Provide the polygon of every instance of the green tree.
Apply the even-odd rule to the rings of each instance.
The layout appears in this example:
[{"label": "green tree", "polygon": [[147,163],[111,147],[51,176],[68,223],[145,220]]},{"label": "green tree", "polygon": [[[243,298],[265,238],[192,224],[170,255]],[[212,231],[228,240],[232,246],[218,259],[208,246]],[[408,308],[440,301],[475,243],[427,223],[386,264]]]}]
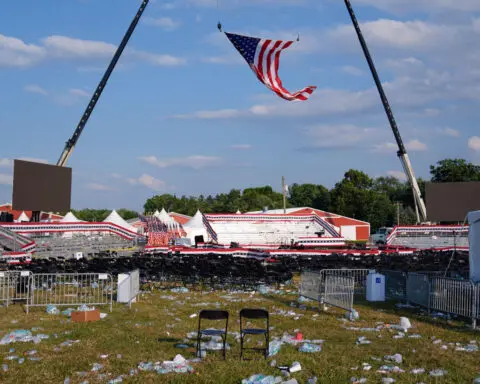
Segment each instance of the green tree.
[{"label": "green tree", "polygon": [[446,159],[439,161],[434,165],[430,165],[431,181],[434,182],[457,182],[480,181],[480,166],[470,163],[463,159]]},{"label": "green tree", "polygon": [[131,210],[123,208],[117,210],[117,213],[125,220],[133,219],[138,217],[138,212]]},{"label": "green tree", "polygon": [[350,217],[369,222],[374,232],[378,227],[386,225],[392,225],[394,220],[394,206],[389,196],[388,191],[385,190],[385,185],[390,185],[382,181],[377,183],[365,173],[357,170],[349,170],[341,181],[337,183],[331,192],[331,198],[330,211]]},{"label": "green tree", "polygon": [[290,191],[289,203],[295,207],[310,207],[322,210],[328,210],[330,202],[330,193],[328,189],[321,185],[309,184],[295,184],[297,183],[291,185],[289,189]]}]

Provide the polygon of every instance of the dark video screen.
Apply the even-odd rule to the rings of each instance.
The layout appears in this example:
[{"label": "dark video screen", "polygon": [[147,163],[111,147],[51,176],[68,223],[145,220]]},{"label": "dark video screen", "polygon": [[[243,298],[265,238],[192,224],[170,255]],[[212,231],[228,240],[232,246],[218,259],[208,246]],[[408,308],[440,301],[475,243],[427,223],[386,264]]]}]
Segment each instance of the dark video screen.
[{"label": "dark video screen", "polygon": [[467,214],[471,211],[480,210],[480,182],[459,182],[457,183],[426,183],[425,188],[425,195],[428,220],[434,222],[463,222]]},{"label": "dark video screen", "polygon": [[12,208],[16,210],[21,210],[53,212],[61,212],[70,210],[71,198],[72,168],[20,160],[14,160],[13,185]]}]

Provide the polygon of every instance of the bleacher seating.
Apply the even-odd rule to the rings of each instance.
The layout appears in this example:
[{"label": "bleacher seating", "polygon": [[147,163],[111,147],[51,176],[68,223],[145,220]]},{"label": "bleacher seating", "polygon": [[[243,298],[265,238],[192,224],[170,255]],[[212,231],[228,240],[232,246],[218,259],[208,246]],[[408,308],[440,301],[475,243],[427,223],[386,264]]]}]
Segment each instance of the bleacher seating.
[{"label": "bleacher seating", "polygon": [[324,232],[324,229],[316,219],[312,216],[287,217],[282,220],[277,219],[273,220],[269,220],[268,218],[254,217],[250,220],[243,217],[239,220],[235,220],[235,217],[223,217],[208,215],[208,219],[210,224],[217,235],[219,244],[229,244],[233,242],[242,245],[285,245],[290,244],[291,240],[295,241],[302,237],[315,237],[317,232]]},{"label": "bleacher seating", "polygon": [[387,239],[387,244],[391,246],[396,246],[420,249],[442,248],[459,247],[468,247],[468,226],[403,226],[395,227],[393,231]]}]

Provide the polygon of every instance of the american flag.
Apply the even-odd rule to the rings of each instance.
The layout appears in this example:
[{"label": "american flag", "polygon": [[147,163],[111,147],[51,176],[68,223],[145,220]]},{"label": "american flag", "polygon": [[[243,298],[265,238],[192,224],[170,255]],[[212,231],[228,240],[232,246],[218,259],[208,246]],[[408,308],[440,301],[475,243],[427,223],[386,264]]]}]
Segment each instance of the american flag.
[{"label": "american flag", "polygon": [[294,41],[288,41],[264,39],[257,38],[241,35],[225,33],[234,46],[240,52],[260,81],[279,96],[289,101],[296,100],[307,100],[317,87],[315,86],[308,86],[296,92],[291,93],[283,87],[282,82],[278,74],[280,57],[281,52],[292,45]]}]

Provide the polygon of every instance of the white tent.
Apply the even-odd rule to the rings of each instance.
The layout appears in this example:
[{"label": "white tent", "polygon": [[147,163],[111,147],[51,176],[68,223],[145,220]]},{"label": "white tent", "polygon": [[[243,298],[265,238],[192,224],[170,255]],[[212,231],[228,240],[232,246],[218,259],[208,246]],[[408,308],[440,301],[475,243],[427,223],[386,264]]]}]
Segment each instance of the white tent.
[{"label": "white tent", "polygon": [[470,280],[476,282],[480,282],[480,210],[478,211],[473,211],[468,213],[469,231],[469,248],[470,246],[469,256]]},{"label": "white tent", "polygon": [[60,221],[60,222],[65,223],[77,222],[81,222],[72,212],[68,212]]},{"label": "white tent", "polygon": [[121,227],[136,233],[137,229],[131,225],[126,222],[116,211],[117,210],[113,210],[103,222],[107,222],[115,224]]},{"label": "white tent", "polygon": [[193,245],[196,236],[203,236],[205,241],[207,241],[208,233],[204,225],[203,220],[203,215],[198,209],[196,213],[185,225],[184,223],[183,228],[187,235],[186,237],[190,239]]},{"label": "white tent", "polygon": [[24,211],[22,211],[22,212],[19,217],[18,216],[17,222],[25,222],[23,221],[29,222],[30,220],[30,218],[26,215]]},{"label": "white tent", "polygon": [[161,212],[159,214],[157,210],[154,215],[161,221],[165,224],[170,228],[178,228],[179,226],[177,222],[168,214],[164,208],[163,208]]}]

